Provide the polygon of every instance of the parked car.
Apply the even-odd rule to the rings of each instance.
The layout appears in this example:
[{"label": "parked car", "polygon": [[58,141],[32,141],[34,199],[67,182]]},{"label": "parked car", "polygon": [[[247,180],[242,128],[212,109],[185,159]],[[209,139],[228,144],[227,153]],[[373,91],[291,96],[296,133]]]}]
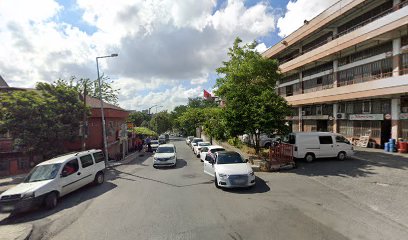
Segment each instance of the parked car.
[{"label": "parked car", "polygon": [[259,146],[261,147],[268,148],[273,145],[273,144],[277,142],[281,142],[282,137],[278,135],[268,135],[264,134],[260,136],[259,142]]},{"label": "parked car", "polygon": [[354,153],[353,147],[349,141],[345,137],[341,135],[336,133],[322,132],[300,132],[289,134],[287,142],[293,145],[293,154],[294,158],[304,158],[307,162],[311,162],[318,158],[329,158],[336,157],[340,160],[345,160],[349,156],[353,155]]},{"label": "parked car", "polygon": [[213,154],[208,154],[204,163],[204,172],[210,176],[214,177],[214,183],[217,188],[223,187],[227,188],[244,187],[251,187],[255,185],[255,175],[250,164],[245,160],[243,158],[239,153],[230,151],[220,151]]},{"label": "parked car", "polygon": [[160,145],[159,140],[151,140],[151,147],[152,151],[156,151],[156,150],[159,146]]},{"label": "parked car", "polygon": [[210,146],[212,144],[209,142],[198,142],[197,145],[194,146],[193,149],[194,154],[198,157],[200,157],[200,155],[202,147],[206,146]]},{"label": "parked car", "polygon": [[225,151],[225,149],[221,146],[216,145],[212,145],[207,147],[206,146],[207,150],[205,153],[204,148],[203,148],[200,154],[200,159],[202,163],[205,159],[207,154],[214,154],[216,152],[221,151]]},{"label": "parked car", "polygon": [[191,141],[194,139],[194,136],[188,136],[186,139],[186,144],[190,146]]},{"label": "parked car", "polygon": [[158,139],[159,140],[159,144],[165,144],[166,143],[166,139],[165,135],[160,135]]},{"label": "parked car", "polygon": [[154,155],[153,160],[153,167],[164,166],[172,166],[176,167],[177,161],[177,155],[175,146],[172,144],[163,144],[158,147]]},{"label": "parked car", "polygon": [[194,150],[194,146],[196,146],[198,142],[203,142],[203,139],[201,138],[193,138],[193,139],[190,144],[191,149]]},{"label": "parked car", "polygon": [[23,182],[7,190],[0,195],[0,212],[19,212],[28,210],[33,207],[39,205],[44,205],[48,210],[56,207],[59,198],[90,183],[101,184],[104,182],[104,172],[105,168],[104,155],[101,150],[89,150],[87,151],[72,153],[60,156],[41,163],[34,167],[26,177]]}]

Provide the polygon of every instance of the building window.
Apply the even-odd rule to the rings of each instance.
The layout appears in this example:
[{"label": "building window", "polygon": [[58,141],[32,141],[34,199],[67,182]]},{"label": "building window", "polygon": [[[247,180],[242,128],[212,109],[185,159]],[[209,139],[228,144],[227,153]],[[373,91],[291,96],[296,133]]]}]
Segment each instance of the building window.
[{"label": "building window", "polygon": [[408,97],[401,97],[401,105],[400,103],[401,109],[401,113],[408,113]]},{"label": "building window", "polygon": [[28,159],[18,159],[17,163],[18,165],[18,169],[23,170],[28,169],[29,167],[29,163]]},{"label": "building window", "polygon": [[291,86],[286,86],[286,96],[293,96],[293,85],[289,85]]},{"label": "building window", "polygon": [[371,113],[371,102],[369,101],[363,101],[362,108],[362,112],[365,113]]},{"label": "building window", "polygon": [[322,105],[317,105],[316,108],[316,115],[322,115]]},{"label": "building window", "polygon": [[346,104],[344,103],[338,103],[337,108],[337,112],[340,113],[345,113],[346,111]]}]

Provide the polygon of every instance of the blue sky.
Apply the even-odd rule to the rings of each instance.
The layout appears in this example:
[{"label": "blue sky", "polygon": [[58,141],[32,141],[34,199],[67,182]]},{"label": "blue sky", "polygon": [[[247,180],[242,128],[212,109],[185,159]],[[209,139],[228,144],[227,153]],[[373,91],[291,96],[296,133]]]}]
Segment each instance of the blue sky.
[{"label": "blue sky", "polygon": [[3,42],[0,46],[0,74],[11,86],[22,87],[33,87],[36,82],[51,82],[59,78],[68,79],[72,77],[96,79],[95,57],[115,53],[120,55],[116,58],[100,59],[100,69],[104,74],[114,80],[113,87],[120,89],[119,103],[122,108],[141,110],[156,104],[163,105],[163,109],[170,110],[179,104],[186,104],[188,97],[202,96],[203,89],[212,90],[217,76],[215,71],[227,58],[226,52],[237,36],[245,42],[256,40],[260,43],[259,51],[265,50],[278,42],[303,24],[303,19],[310,19],[335,0],[295,0],[291,2],[285,0],[116,0],[1,0],[0,5],[0,38]]}]

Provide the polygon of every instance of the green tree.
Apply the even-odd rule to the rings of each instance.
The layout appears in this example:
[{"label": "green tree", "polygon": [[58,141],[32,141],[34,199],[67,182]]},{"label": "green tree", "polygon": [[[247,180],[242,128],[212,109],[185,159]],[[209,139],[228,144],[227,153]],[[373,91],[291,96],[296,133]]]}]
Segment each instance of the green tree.
[{"label": "green tree", "polygon": [[[79,79],[73,76],[70,80],[70,85],[75,86],[80,94],[83,95],[87,95],[96,98],[100,99],[99,85],[98,80],[93,80],[81,78]],[[114,105],[118,105],[118,96],[120,89],[116,89],[113,87],[114,81],[110,81],[109,77],[102,75],[101,78],[101,83],[102,97],[103,101]]]},{"label": "green tree", "polygon": [[138,112],[134,112],[130,114],[129,113],[128,121],[132,123],[136,126],[141,126],[144,121],[149,122],[151,118],[148,114],[143,112],[137,111]]},{"label": "green tree", "polygon": [[9,131],[15,140],[15,145],[19,147],[22,151],[32,155],[37,154],[41,154],[46,157],[50,157],[60,153],[64,152],[64,141],[70,141],[75,139],[78,135],[79,127],[84,111],[88,113],[88,109],[84,109],[78,95],[76,88],[69,85],[62,81],[58,81],[52,84],[44,83],[38,83],[36,87],[38,91],[15,91],[8,93],[2,93],[0,96],[0,106],[2,111],[0,128]]},{"label": "green tree", "polygon": [[178,117],[176,121],[180,127],[180,129],[184,134],[189,135],[195,135],[196,129],[196,128],[201,127],[205,120],[204,110],[201,108],[193,108],[189,107],[184,113]]},{"label": "green tree", "polygon": [[245,133],[252,133],[255,137],[256,152],[259,152],[259,138],[261,133],[268,133],[276,131],[286,131],[287,129],[284,123],[284,118],[291,112],[285,99],[276,94],[276,81],[279,80],[278,61],[264,58],[259,53],[255,51],[256,42],[240,46],[241,41],[238,37],[234,42],[233,47],[228,50],[229,61],[223,62],[223,66],[217,69],[217,72],[221,77],[217,79],[216,86],[218,89],[215,93],[226,101],[225,113],[226,127],[231,136],[235,136]]},{"label": "green tree", "polygon": [[214,101],[205,99],[200,97],[195,97],[197,98],[189,98],[188,101],[188,105],[186,106],[193,108],[202,108],[213,107],[217,107],[217,105]]},{"label": "green tree", "polygon": [[203,109],[204,118],[204,122],[203,124],[204,130],[208,136],[212,139],[214,138],[220,140],[225,140],[227,136],[226,125],[224,113],[224,109],[217,107],[215,108],[207,108]]},{"label": "green tree", "polygon": [[150,121],[150,125],[152,129],[156,130],[156,132],[160,134],[172,129],[172,124],[169,112],[163,111],[153,115],[152,119]]}]

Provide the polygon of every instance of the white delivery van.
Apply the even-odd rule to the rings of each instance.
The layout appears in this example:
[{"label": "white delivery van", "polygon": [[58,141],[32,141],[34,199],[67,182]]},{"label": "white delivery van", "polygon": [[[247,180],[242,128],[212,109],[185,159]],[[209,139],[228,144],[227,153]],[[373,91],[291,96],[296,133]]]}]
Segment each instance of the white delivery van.
[{"label": "white delivery van", "polygon": [[24,181],[16,186],[9,189],[0,195],[0,212],[17,212],[27,210],[37,205],[44,205],[49,209],[54,208],[57,204],[58,198],[82,187],[90,183],[101,184],[104,182],[104,174],[105,168],[104,155],[101,150],[90,150],[63,155],[41,163],[34,167],[26,177]]},{"label": "white delivery van", "polygon": [[353,147],[349,141],[343,136],[339,134],[327,132],[298,132],[289,134],[287,141],[288,143],[293,145],[293,154],[294,158],[304,158],[307,162],[311,162],[318,158],[329,158],[336,157],[340,160],[345,160],[349,156],[354,155]]}]

